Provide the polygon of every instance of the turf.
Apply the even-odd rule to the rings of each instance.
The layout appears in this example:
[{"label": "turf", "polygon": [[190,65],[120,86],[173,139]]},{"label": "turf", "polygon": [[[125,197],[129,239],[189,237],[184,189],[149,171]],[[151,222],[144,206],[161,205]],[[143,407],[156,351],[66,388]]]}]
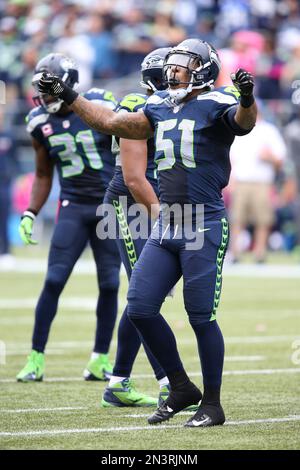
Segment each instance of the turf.
[{"label": "turf", "polygon": [[[33,318],[32,304],[39,293],[43,282],[43,274],[9,272],[0,274],[0,339],[6,348],[6,364],[0,364],[0,449],[158,449],[299,449],[300,439],[300,356],[292,344],[300,335],[299,307],[300,303],[299,279],[278,278],[225,277],[218,319],[225,337],[226,353],[222,400],[227,419],[227,426],[205,429],[186,429],[181,427],[190,415],[179,414],[164,426],[148,427],[146,418],[150,410],[145,408],[101,409],[99,405],[105,383],[86,383],[80,379],[93,345],[95,319],[92,304],[97,292],[96,279],[90,275],[72,276],[63,294],[61,305],[51,333],[46,361],[46,379],[43,383],[21,384],[14,381],[15,376],[23,366],[29,349]],[[163,312],[175,331],[179,347],[186,369],[194,374],[193,380],[201,385],[199,361],[194,337],[185,315],[179,284],[174,298],[165,302]],[[137,388],[157,396],[158,388],[144,354],[140,352],[134,368]],[[123,276],[120,297],[120,312],[125,303],[127,282]],[[115,340],[110,354],[113,359],[115,351]],[[15,305],[8,304],[14,299]]]}]

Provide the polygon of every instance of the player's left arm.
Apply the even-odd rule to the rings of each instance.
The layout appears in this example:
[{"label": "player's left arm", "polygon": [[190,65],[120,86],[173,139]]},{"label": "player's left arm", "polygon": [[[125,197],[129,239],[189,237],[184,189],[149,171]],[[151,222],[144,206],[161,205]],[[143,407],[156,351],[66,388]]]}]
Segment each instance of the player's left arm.
[{"label": "player's left arm", "polygon": [[136,202],[144,205],[149,215],[156,219],[159,214],[159,202],[151,184],[149,182],[146,177],[147,161],[147,140],[140,141],[136,141],[125,139],[120,139],[120,153],[122,165],[122,169],[125,183]]},{"label": "player's left arm", "polygon": [[238,69],[236,73],[232,74],[231,75],[232,82],[239,92],[241,96],[240,101],[235,114],[234,119],[237,125],[241,128],[245,130],[251,130],[255,126],[257,115],[257,108],[255,100],[253,93],[254,85],[254,79],[252,75],[246,71],[242,69]]}]

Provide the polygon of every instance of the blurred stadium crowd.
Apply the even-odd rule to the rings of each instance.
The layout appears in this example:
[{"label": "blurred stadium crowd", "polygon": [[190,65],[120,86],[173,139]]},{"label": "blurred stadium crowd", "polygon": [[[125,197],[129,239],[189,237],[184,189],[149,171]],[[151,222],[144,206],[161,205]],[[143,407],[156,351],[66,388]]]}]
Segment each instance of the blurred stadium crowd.
[{"label": "blurred stadium crowd", "polygon": [[[222,63],[222,71],[218,85],[231,85],[229,73],[241,66],[254,74],[256,79],[256,92],[260,105],[262,130],[251,136],[246,150],[236,145],[235,158],[244,160],[233,173],[232,183],[224,193],[234,224],[233,239],[245,226],[251,231],[264,225],[265,233],[256,233],[258,246],[257,259],[264,260],[264,245],[271,225],[273,234],[269,239],[270,248],[291,251],[300,244],[299,190],[300,186],[300,97],[298,89],[300,85],[300,0],[154,0],[150,1],[142,0],[0,0],[0,79],[6,84],[6,103],[0,111],[0,221],[10,216],[11,223],[10,238],[13,243],[18,243],[16,221],[26,205],[26,196],[30,187],[34,165],[30,142],[25,130],[24,117],[33,105],[31,81],[35,65],[40,58],[50,52],[61,52],[76,59],[80,74],[80,90],[86,90],[93,85],[112,90],[118,98],[129,91],[138,89],[140,63],[146,54],[157,47],[172,46],[186,38],[195,36],[212,43],[219,51]],[[1,222],[0,243],[0,254],[9,253],[9,245],[3,224]],[[58,193],[54,187],[52,199],[42,214],[45,219],[53,219],[53,207]],[[269,206],[265,207],[260,201],[256,185],[262,185],[268,194]],[[244,213],[250,205],[253,216],[246,220]],[[234,255],[238,259],[238,246]],[[245,248],[248,241],[244,238]]]}]

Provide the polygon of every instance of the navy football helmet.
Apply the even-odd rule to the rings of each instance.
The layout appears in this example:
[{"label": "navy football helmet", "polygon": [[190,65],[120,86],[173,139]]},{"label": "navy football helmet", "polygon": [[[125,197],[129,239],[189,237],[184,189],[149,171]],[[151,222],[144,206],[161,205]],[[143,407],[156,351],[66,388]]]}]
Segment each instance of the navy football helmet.
[{"label": "navy football helmet", "polygon": [[166,47],[157,49],[148,54],[144,59],[141,65],[141,69],[142,79],[140,85],[150,91],[154,92],[158,90],[163,90],[167,88],[167,83],[165,83],[163,73],[163,67],[164,61],[167,55],[171,49]]},{"label": "navy football helmet", "polygon": [[[72,88],[79,82],[79,74],[75,62],[70,58],[60,53],[51,53],[44,57],[37,63],[32,81],[32,85],[36,88],[38,82],[43,72],[49,72],[61,78],[66,84]],[[63,104],[63,100],[54,98],[38,92],[38,93],[33,99],[36,105],[41,105],[50,113],[57,113]]]},{"label": "navy football helmet", "polygon": [[[220,60],[216,50],[213,46],[206,42],[199,39],[188,39],[183,41],[178,45],[171,49],[164,61],[163,69],[164,79],[169,86],[183,84],[187,85],[187,88],[175,89],[170,89],[170,95],[176,98],[182,99],[194,89],[201,89],[205,88],[212,89],[217,78],[221,67]],[[189,81],[185,82],[181,82],[176,79],[174,70],[176,66],[186,68],[189,73]]]}]

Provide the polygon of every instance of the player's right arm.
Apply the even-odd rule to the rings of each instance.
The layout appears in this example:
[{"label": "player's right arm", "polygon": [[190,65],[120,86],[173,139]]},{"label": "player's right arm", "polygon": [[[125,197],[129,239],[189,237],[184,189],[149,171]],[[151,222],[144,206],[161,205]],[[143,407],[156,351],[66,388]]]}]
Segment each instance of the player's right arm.
[{"label": "player's right arm", "polygon": [[147,139],[153,136],[153,130],[149,121],[143,112],[137,113],[117,113],[108,109],[101,105],[93,103],[80,96],[79,95],[71,105],[71,109],[85,122],[91,127],[103,133],[128,139],[141,140]]},{"label": "player's right arm", "polygon": [[29,208],[23,213],[19,227],[20,236],[25,244],[38,244],[32,237],[33,224],[36,216],[47,200],[52,187],[53,175],[53,164],[50,160],[46,149],[39,141],[32,137],[32,145],[35,151],[35,160],[36,164],[35,175],[30,198]]},{"label": "player's right arm", "polygon": [[145,206],[149,215],[156,219],[159,214],[159,202],[152,186],[146,177],[147,161],[147,140],[137,142],[126,139],[120,139],[120,153],[122,165],[122,170],[125,183],[136,202]]},{"label": "player's right arm", "polygon": [[37,215],[47,200],[52,186],[53,176],[53,172],[54,166],[49,157],[46,148],[39,142],[36,139],[32,138],[32,145],[35,151],[35,176],[32,188],[30,199],[30,207],[33,212]]},{"label": "player's right arm", "polygon": [[153,136],[153,130],[151,125],[144,113],[131,113],[125,116],[121,113],[117,113],[97,103],[93,103],[77,93],[71,88],[63,82],[60,78],[48,73],[44,72],[37,82],[38,91],[63,99],[79,117],[91,127],[100,132],[128,139],[140,140],[147,139]]}]

